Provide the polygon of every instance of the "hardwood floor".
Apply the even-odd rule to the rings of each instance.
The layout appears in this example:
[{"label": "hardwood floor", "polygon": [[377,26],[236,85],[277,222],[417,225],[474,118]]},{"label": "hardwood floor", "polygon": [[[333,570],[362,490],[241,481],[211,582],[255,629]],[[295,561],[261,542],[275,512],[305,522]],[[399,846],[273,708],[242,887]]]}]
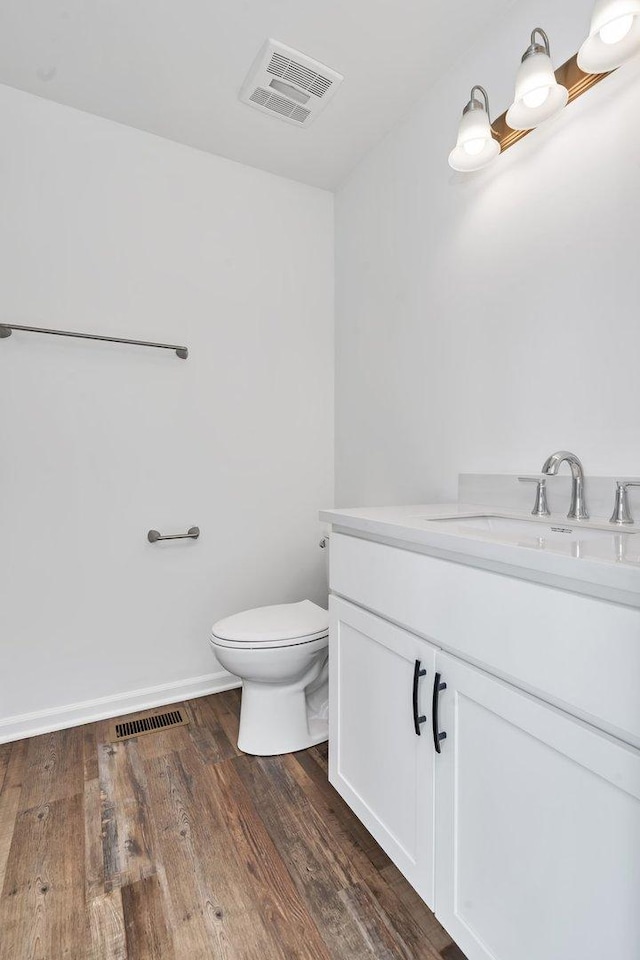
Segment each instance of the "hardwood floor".
[{"label": "hardwood floor", "polygon": [[0,746],[0,960],[337,960],[465,960],[456,946],[330,785],[326,774],[326,745],[276,759],[242,756],[235,748],[240,691],[231,691],[182,704],[191,724],[115,744],[107,742],[107,721]]}]

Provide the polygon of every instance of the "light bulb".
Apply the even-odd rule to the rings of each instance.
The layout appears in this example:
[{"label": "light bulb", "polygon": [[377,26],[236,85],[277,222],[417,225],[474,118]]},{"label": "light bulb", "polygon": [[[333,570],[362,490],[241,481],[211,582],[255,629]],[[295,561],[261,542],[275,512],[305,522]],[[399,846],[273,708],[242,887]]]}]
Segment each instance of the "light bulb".
[{"label": "light bulb", "polygon": [[477,156],[485,148],[486,140],[478,138],[466,141],[462,145],[465,152],[471,156]]},{"label": "light bulb", "polygon": [[628,34],[633,26],[634,17],[631,13],[617,18],[606,24],[599,30],[599,36],[603,43],[610,45],[618,43],[624,39]]},{"label": "light bulb", "polygon": [[526,107],[533,109],[540,107],[545,103],[549,96],[550,88],[548,87],[541,87],[524,94],[522,99]]}]

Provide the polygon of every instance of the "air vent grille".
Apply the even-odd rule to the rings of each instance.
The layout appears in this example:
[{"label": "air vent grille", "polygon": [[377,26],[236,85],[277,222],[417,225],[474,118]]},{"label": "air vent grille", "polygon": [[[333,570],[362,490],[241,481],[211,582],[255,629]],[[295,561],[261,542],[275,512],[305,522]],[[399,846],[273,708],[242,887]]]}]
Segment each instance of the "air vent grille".
[{"label": "air vent grille", "polygon": [[281,115],[303,123],[310,114],[310,111],[283,97],[271,93],[261,88],[257,88],[249,99],[258,104]]},{"label": "air vent grille", "polygon": [[295,84],[302,89],[310,92],[319,97],[324,96],[331,86],[333,81],[317,72],[309,69],[293,60],[274,52],[267,67],[269,73]]},{"label": "air vent grille", "polygon": [[181,711],[177,709],[143,716],[130,721],[114,722],[111,740],[113,742],[159,731],[171,727],[187,725],[189,721],[183,718]]},{"label": "air vent grille", "polygon": [[261,50],[248,75],[239,94],[240,100],[256,109],[299,127],[307,127],[332,99],[343,79],[340,74],[321,63],[275,40],[268,40]]}]

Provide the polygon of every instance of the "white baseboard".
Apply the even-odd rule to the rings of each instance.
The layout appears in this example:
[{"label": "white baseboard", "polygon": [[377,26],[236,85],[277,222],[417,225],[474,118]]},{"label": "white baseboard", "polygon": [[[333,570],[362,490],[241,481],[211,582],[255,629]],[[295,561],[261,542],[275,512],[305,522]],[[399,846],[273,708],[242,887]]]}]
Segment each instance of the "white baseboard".
[{"label": "white baseboard", "polygon": [[225,671],[213,673],[183,680],[68,705],[0,719],[0,743],[13,741],[104,719],[115,717],[172,703],[195,698],[238,687],[242,684],[237,678]]}]

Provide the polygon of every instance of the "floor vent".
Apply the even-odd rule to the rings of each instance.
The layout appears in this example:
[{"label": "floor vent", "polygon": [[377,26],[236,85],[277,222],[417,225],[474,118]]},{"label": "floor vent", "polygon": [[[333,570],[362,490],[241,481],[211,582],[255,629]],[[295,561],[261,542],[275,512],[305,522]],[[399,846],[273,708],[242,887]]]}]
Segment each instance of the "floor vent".
[{"label": "floor vent", "polygon": [[274,40],[268,40],[260,52],[245,81],[239,95],[242,102],[298,126],[308,126],[332,98],[343,79],[341,74],[300,52]]},{"label": "floor vent", "polygon": [[112,735],[110,739],[113,742],[160,731],[171,727],[188,725],[189,721],[183,718],[180,709],[150,714],[128,721],[115,722],[112,726]]}]

